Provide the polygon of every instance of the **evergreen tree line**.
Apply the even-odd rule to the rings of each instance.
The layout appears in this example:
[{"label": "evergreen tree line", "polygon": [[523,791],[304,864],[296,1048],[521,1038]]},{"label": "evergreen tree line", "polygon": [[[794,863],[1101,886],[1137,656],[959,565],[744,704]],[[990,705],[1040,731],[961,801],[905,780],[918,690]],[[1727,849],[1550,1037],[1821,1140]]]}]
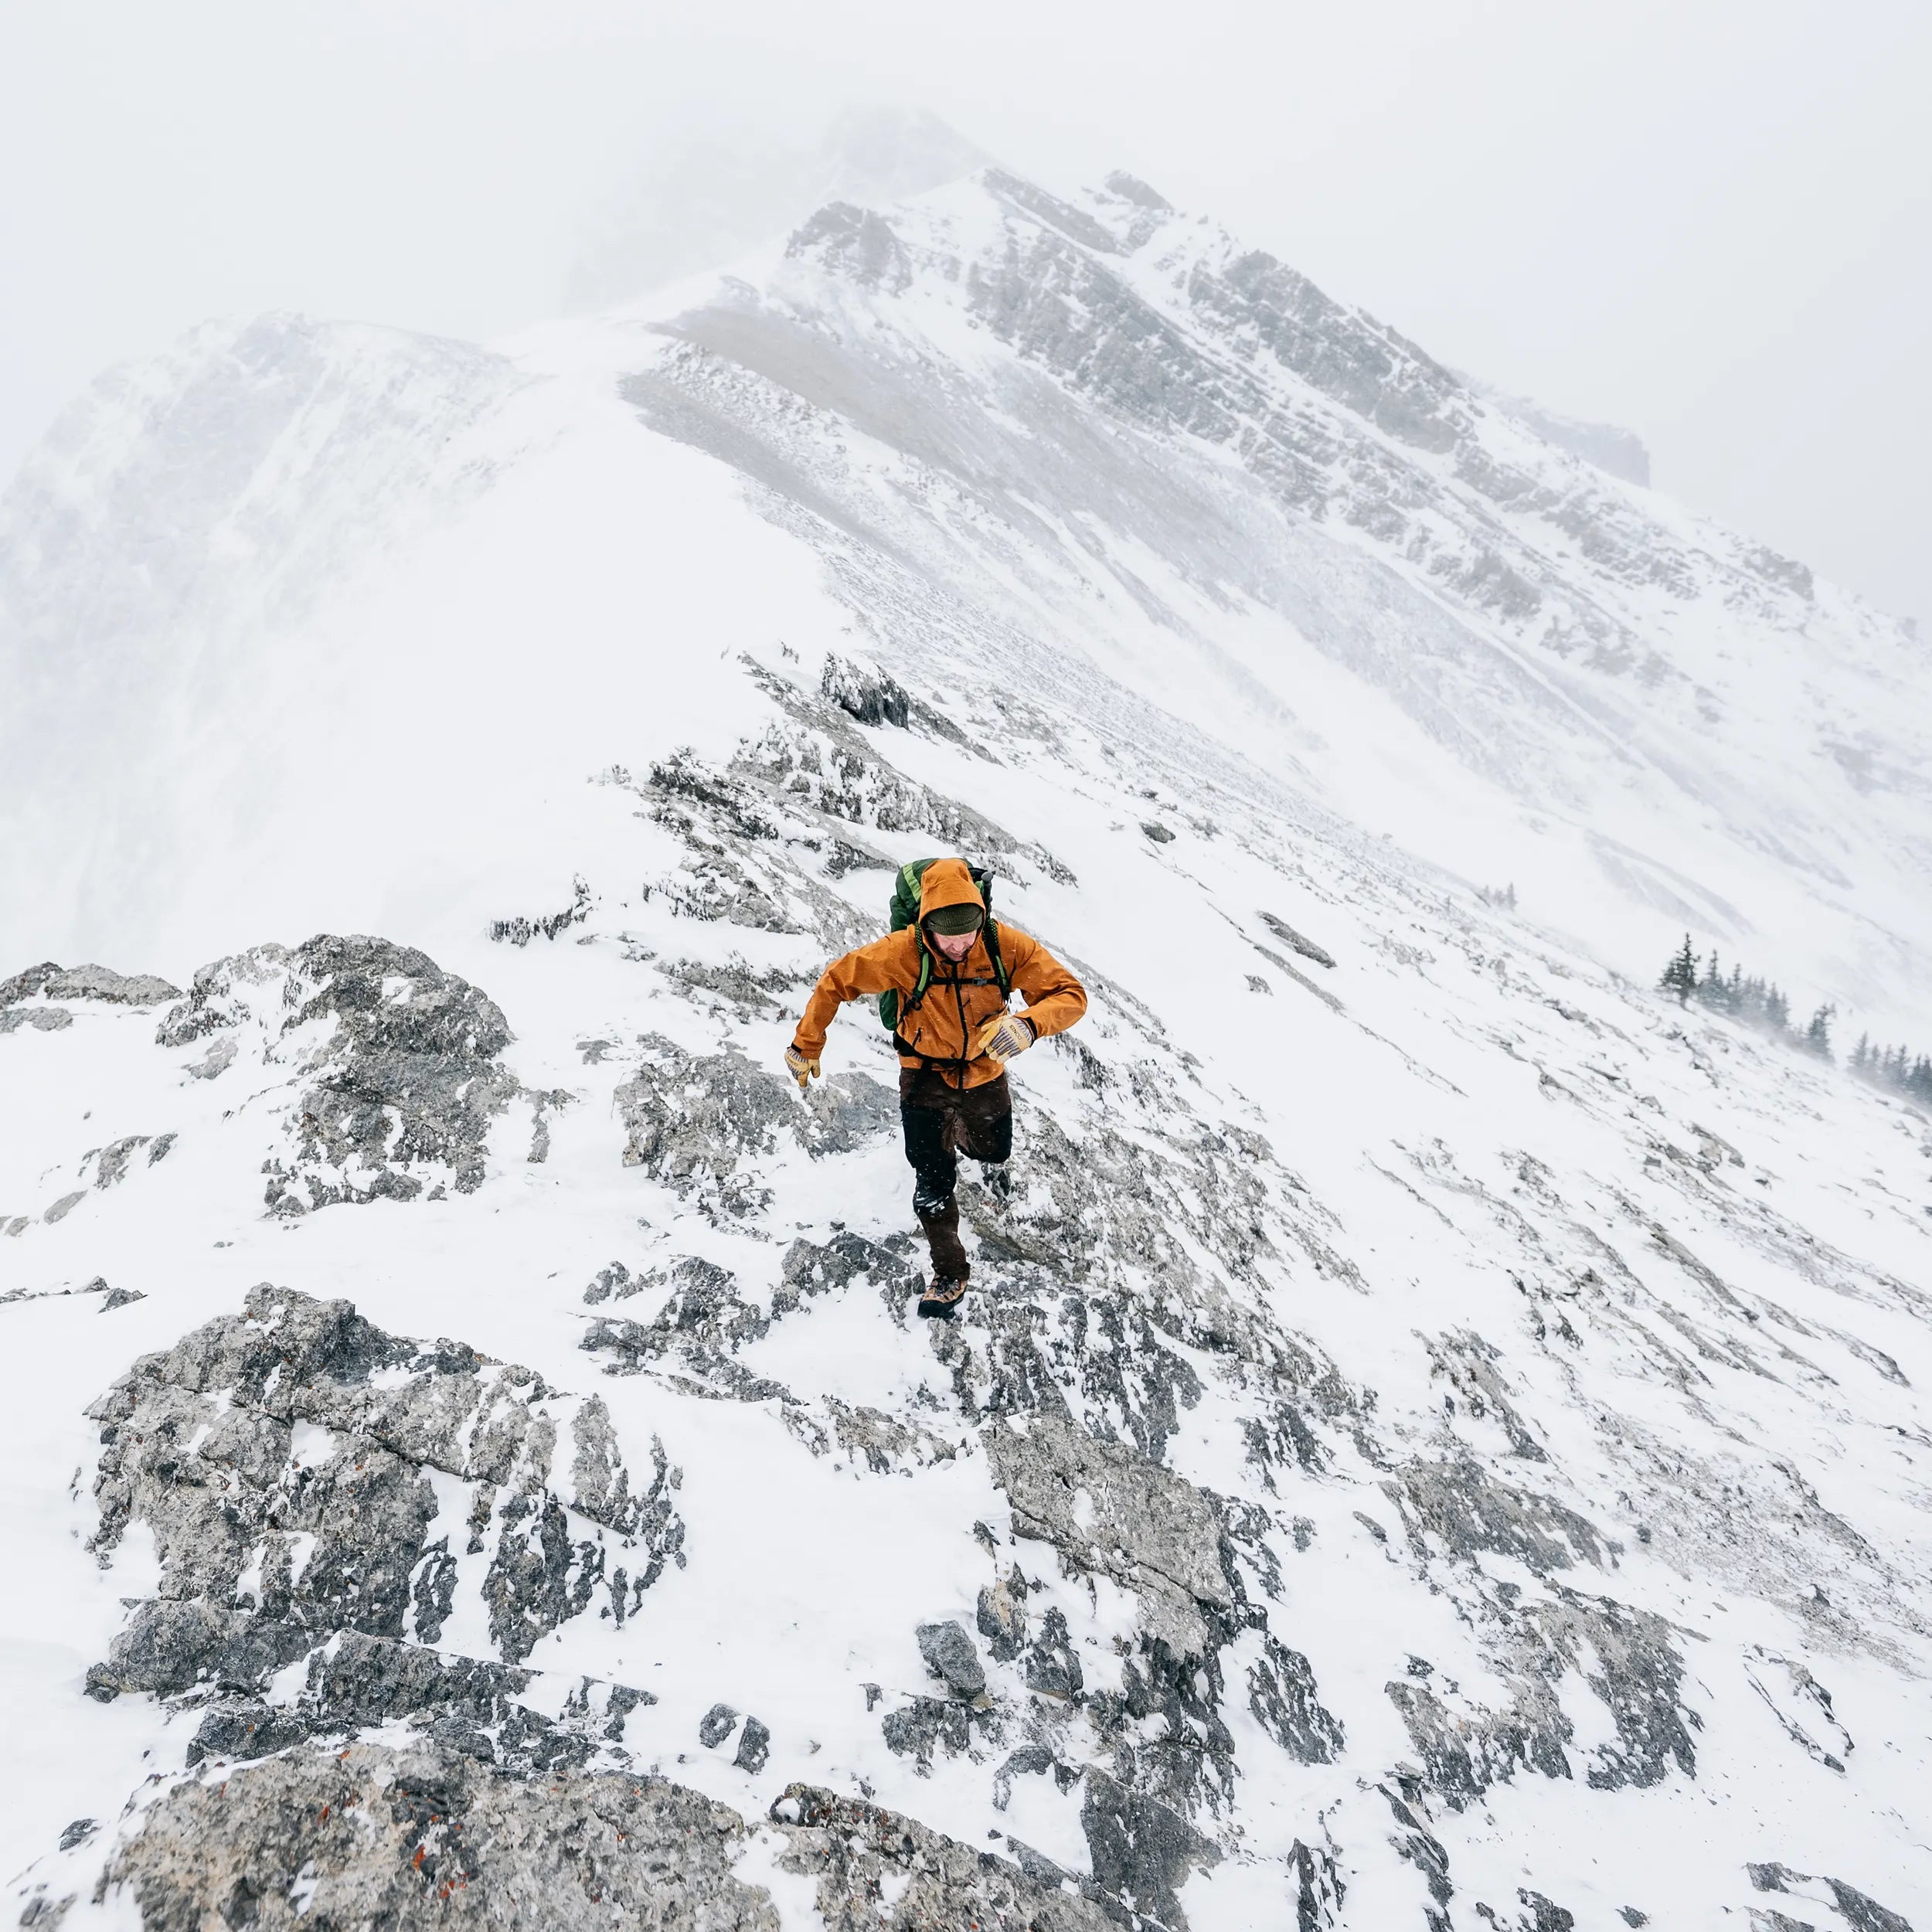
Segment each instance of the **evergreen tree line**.
[{"label": "evergreen tree line", "polygon": [[1902,1094],[1932,1108],[1932,1058],[1900,1046],[1889,1049],[1875,1046],[1862,1035],[1848,1061],[1850,1070],[1861,1077]]},{"label": "evergreen tree line", "polygon": [[1661,989],[1675,994],[1683,1005],[1693,1000],[1795,1045],[1828,1062],[1833,1060],[1829,1025],[1835,1009],[1828,1005],[1820,1006],[1802,1030],[1793,1026],[1788,998],[1774,982],[1746,973],[1736,961],[1726,975],[1715,950],[1701,968],[1689,934],[1665,967],[1658,982]]},{"label": "evergreen tree line", "polygon": [[[1736,961],[1726,975],[1715,950],[1701,967],[1689,934],[1660,975],[1660,989],[1675,994],[1683,1005],[1692,999],[1787,1041],[1829,1063],[1834,1062],[1829,1029],[1835,1009],[1828,1004],[1819,1006],[1801,1032],[1792,1026],[1787,998],[1775,984],[1745,973]],[[1847,1062],[1851,1073],[1932,1107],[1932,1057],[1900,1046],[1888,1049],[1876,1046],[1863,1035]]]}]

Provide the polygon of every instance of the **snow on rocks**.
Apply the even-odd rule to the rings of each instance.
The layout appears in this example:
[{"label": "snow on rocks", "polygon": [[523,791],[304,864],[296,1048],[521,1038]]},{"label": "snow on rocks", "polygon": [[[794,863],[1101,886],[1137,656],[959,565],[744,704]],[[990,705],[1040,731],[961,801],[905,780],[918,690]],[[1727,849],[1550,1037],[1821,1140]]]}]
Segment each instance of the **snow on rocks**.
[{"label": "snow on rocks", "polygon": [[57,1926],[88,1892],[94,1906],[127,1898],[147,1925],[247,1922],[267,1927],[381,1923],[400,1928],[539,1924],[569,1932],[647,1922],[668,1932],[781,1932],[790,1923],[774,1899],[788,1874],[827,1932],[978,1926],[989,1932],[1101,1932],[1176,1924],[1177,1918],[1136,1913],[1129,1902],[1172,1906],[1172,1879],[1209,1849],[1185,1835],[1161,1840],[1120,1804],[1104,1877],[1077,1878],[1018,1842],[1007,1859],[972,1848],[903,1815],[801,1782],[787,1785],[757,1828],[736,1810],[659,1775],[549,1769],[534,1780],[427,1739],[403,1746],[361,1740],[326,1753],[295,1748],[228,1770],[219,1784],[192,1777],[165,1785],[137,1808],[105,1845],[88,1832],[64,1846],[53,1874],[20,1886],[27,1925]]},{"label": "snow on rocks", "polygon": [[0,981],[0,1037],[28,1028],[45,1032],[62,1031],[73,1026],[73,1016],[62,1001],[94,1002],[142,1008],[180,996],[179,989],[156,975],[124,975],[93,964],[66,968],[47,961]]},{"label": "snow on rocks", "polygon": [[766,1205],[770,1197],[756,1179],[758,1159],[775,1152],[779,1136],[790,1131],[814,1158],[850,1151],[897,1128],[897,1094],[862,1073],[848,1072],[816,1083],[801,1105],[791,1083],[736,1052],[693,1056],[662,1034],[643,1038],[636,1070],[615,1091],[614,1102],[626,1128],[623,1160],[712,1213],[741,1219]]},{"label": "snow on rocks", "polygon": [[982,1437],[997,1480],[1005,1492],[1019,1533],[1049,1541],[1080,1567],[1102,1569],[1141,1596],[1149,1634],[1185,1657],[1201,1655],[1208,1640],[1199,1605],[1226,1609],[1233,1600],[1219,1557],[1220,1526],[1209,1504],[1192,1485],[1126,1447],[1100,1440],[1063,1417],[1046,1414],[1028,1417],[1024,1423],[989,1423]]},{"label": "snow on rocks", "polygon": [[[294,528],[319,598],[370,521],[305,487],[264,502],[273,543],[236,574],[220,546],[172,547],[185,609],[219,619],[244,692],[266,661],[385,665],[473,712],[393,774],[446,834],[448,872],[331,821],[328,876],[284,866],[276,917],[407,934],[253,948],[207,967],[166,1018],[41,980],[6,1015],[4,1184],[9,1382],[0,1410],[21,1570],[0,1684],[72,1720],[59,1815],[13,1821],[32,1910],[124,1915],[686,1922],[1225,1931],[1675,1923],[1926,1922],[1926,1857],[1899,1796],[1927,1771],[1926,1130],[1916,1113],[1706,1015],[1668,1009],[1564,939],[1705,907],[1716,930],[1857,930],[1874,979],[1908,981],[1923,905],[1887,868],[1923,841],[1905,787],[1857,791],[1757,706],[1781,679],[1881,777],[1910,669],[1876,617],[1529,443],[1413,348],[1126,182],[1075,205],[999,177],[869,220],[839,217],[658,335],[597,324],[480,450],[460,395],[413,440],[430,470],[464,465],[447,526],[297,641],[250,615]],[[1012,1171],[961,1180],[975,1281],[953,1323],[910,1318],[920,1267],[885,1037],[862,1010],[842,1022],[808,1095],[778,1073],[787,1024],[827,954],[877,934],[894,866],[950,847],[996,864],[996,906],[1074,962],[1092,996],[1080,1027],[1020,1062]],[[125,418],[140,459],[93,502],[101,547],[144,555],[145,490],[179,455]],[[238,842],[211,832],[195,933],[232,930]],[[352,777],[376,768],[297,720],[262,755]],[[158,506],[182,529],[225,527],[235,479],[209,476]],[[397,447],[352,411],[335,481],[381,481]],[[250,356],[194,375],[217,423],[247,406]],[[299,383],[270,396],[250,478],[304,456],[278,427]],[[82,1430],[101,1339],[146,1354]],[[259,850],[303,850],[315,798],[291,786]],[[32,610],[84,604],[32,541]],[[30,1798],[50,1750],[6,1760]],[[1521,880],[1514,908],[1468,882]]]},{"label": "snow on rocks", "polygon": [[[291,1069],[301,1087],[287,1111],[286,1148],[267,1163],[266,1203],[275,1213],[294,1217],[334,1204],[471,1192],[481,1184],[492,1127],[515,1100],[529,1104],[534,1119],[530,1158],[540,1161],[548,1139],[543,1113],[560,1096],[526,1092],[500,1061],[512,1034],[500,1009],[485,994],[416,950],[376,937],[321,935],[294,949],[268,944],[199,969],[189,995],[162,1019],[157,1043],[176,1048],[243,1026],[265,1064]],[[189,1071],[199,1079],[219,1078],[240,1049],[219,1036]]]},{"label": "snow on rocks", "polygon": [[124,1005],[147,1006],[181,997],[180,989],[159,977],[149,975],[124,975],[93,964],[66,969],[50,961],[29,968],[0,983],[0,1009],[36,997],[53,1002],[64,1000],[93,1000]]},{"label": "snow on rocks", "polygon": [[[250,1294],[241,1315],[220,1318],[136,1364],[89,1412],[103,1425],[93,1549],[107,1565],[137,1525],[150,1537],[160,1569],[155,1596],[138,1603],[88,1685],[97,1699],[146,1692],[202,1714],[195,1755],[257,1756],[301,1737],[413,1716],[491,1758],[580,1762],[622,1736],[624,1716],[648,1696],[622,1685],[581,1684],[559,1718],[526,1700],[536,1675],[516,1667],[557,1627],[595,1610],[622,1625],[668,1563],[682,1563],[684,1528],[672,1499],[679,1478],[654,1442],[648,1475],[626,1462],[601,1402],[559,1397],[530,1372],[488,1360],[459,1343],[405,1342],[373,1328],[351,1308],[264,1284]],[[442,1655],[434,1648],[457,1628],[486,1639],[502,1662]]]}]

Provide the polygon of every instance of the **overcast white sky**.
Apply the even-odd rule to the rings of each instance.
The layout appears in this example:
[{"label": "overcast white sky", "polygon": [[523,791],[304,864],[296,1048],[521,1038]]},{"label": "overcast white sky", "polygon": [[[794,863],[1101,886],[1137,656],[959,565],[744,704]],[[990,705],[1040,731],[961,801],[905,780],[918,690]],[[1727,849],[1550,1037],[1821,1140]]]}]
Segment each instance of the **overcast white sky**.
[{"label": "overcast white sky", "polygon": [[0,18],[0,477],[90,376],[213,313],[285,306],[484,338],[555,311],[578,236],[641,153],[685,131],[773,128],[808,138],[849,100],[926,105],[1022,170],[1063,187],[1122,165],[1389,320],[1440,358],[1561,410],[1626,423],[1649,442],[1658,484],[1932,627],[1932,6],[1911,0],[1012,0],[620,4],[612,0],[100,0],[36,5],[12,0]]}]

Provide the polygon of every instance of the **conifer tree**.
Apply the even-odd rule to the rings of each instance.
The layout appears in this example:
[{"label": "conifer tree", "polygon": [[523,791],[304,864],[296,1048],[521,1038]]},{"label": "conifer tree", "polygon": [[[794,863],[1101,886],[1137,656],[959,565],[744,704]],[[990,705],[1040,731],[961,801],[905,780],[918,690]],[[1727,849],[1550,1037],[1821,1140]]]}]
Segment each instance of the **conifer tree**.
[{"label": "conifer tree", "polygon": [[1821,1005],[1814,1013],[1804,1037],[1803,1044],[1806,1050],[1828,1062],[1833,1059],[1829,1035],[1829,1021],[1835,1009],[1828,1004]]},{"label": "conifer tree", "polygon": [[1690,996],[1697,990],[1698,981],[1696,956],[1689,935],[1686,933],[1682,947],[1667,964],[1659,981],[1659,989],[1676,994],[1681,1005],[1686,1005]]}]

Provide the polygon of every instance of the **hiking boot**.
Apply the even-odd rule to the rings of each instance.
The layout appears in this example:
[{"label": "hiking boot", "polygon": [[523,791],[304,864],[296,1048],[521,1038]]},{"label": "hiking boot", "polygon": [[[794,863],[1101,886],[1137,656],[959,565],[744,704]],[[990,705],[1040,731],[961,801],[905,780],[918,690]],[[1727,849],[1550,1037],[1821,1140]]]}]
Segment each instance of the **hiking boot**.
[{"label": "hiking boot", "polygon": [[964,1279],[937,1277],[923,1291],[916,1311],[922,1318],[951,1320],[966,1291],[967,1281]]}]

